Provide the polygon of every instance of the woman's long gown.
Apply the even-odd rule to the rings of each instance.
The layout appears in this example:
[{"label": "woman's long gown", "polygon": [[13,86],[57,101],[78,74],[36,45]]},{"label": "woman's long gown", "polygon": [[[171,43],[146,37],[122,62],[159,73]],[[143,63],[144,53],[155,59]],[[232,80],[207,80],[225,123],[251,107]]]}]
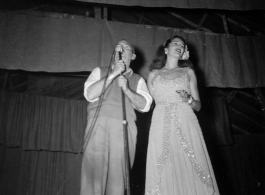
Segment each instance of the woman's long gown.
[{"label": "woman's long gown", "polygon": [[219,195],[219,193],[211,163],[198,120],[191,106],[181,100],[176,90],[185,90],[190,94],[189,79],[187,73],[188,68],[185,68],[184,74],[174,79],[168,79],[159,75],[159,71],[156,72],[156,77],[154,78],[153,87],[150,91],[153,95],[156,105],[153,113],[151,126],[150,130],[147,156],[145,194],[165,195]]}]

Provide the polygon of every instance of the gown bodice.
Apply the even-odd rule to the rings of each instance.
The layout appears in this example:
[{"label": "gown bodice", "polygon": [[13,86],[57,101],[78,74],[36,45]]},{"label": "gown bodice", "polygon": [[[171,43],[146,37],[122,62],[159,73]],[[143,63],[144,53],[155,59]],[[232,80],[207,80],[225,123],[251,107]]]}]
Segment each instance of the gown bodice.
[{"label": "gown bodice", "polygon": [[186,67],[181,75],[173,79],[169,79],[164,77],[165,76],[161,76],[159,70],[154,70],[156,71],[154,80],[153,81],[152,91],[151,92],[156,103],[163,102],[180,102],[184,101],[180,98],[180,95],[175,91],[180,90],[184,90],[190,94],[190,91],[189,78],[187,73],[188,67]]}]

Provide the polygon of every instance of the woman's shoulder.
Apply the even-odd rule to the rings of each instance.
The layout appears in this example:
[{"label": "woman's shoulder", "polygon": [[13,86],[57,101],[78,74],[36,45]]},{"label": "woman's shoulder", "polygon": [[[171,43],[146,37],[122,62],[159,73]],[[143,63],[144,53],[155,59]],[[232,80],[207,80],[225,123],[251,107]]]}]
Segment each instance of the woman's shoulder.
[{"label": "woman's shoulder", "polygon": [[157,74],[158,76],[159,70],[160,69],[155,69],[151,71],[150,70],[148,77],[149,78],[154,78]]},{"label": "woman's shoulder", "polygon": [[155,75],[159,73],[159,69],[153,69],[152,72],[151,70],[149,74],[151,75]]},{"label": "woman's shoulder", "polygon": [[187,73],[194,73],[194,69],[190,67],[185,67]]},{"label": "woman's shoulder", "polygon": [[187,67],[187,68],[186,72],[189,77],[189,78],[193,78],[197,76],[196,75],[195,72],[193,68]]}]

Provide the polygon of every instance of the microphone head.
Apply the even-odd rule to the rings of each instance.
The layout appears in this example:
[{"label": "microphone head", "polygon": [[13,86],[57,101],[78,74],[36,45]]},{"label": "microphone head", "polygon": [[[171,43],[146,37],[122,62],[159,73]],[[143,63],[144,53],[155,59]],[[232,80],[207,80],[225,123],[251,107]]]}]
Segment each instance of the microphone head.
[{"label": "microphone head", "polygon": [[119,53],[118,54],[118,59],[121,60],[122,60],[122,55],[124,51],[122,46],[121,45],[117,45],[115,49],[115,52]]},{"label": "microphone head", "polygon": [[115,49],[116,52],[120,52],[123,53],[123,49],[121,45],[117,45]]}]

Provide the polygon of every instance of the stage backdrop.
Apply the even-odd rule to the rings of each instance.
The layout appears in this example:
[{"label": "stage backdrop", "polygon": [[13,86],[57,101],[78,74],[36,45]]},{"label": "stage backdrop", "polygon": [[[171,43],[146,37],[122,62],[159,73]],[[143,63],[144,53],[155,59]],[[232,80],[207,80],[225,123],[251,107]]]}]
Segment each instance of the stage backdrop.
[{"label": "stage backdrop", "polygon": [[111,22],[106,20],[76,17],[70,17],[67,19],[63,19],[58,15],[54,17],[42,17],[22,14],[0,13],[0,68],[9,69],[19,69],[31,71],[65,72],[91,71],[97,66],[108,66],[116,43],[121,39],[126,39],[136,47],[137,58],[133,65],[145,79],[149,72],[148,68],[159,46],[172,36],[177,34],[185,38],[189,47],[191,59],[194,63],[200,80],[203,87],[217,87],[252,88],[265,86],[265,57],[264,53],[265,47],[265,36],[245,37],[239,37],[227,35],[221,35],[175,29]]}]

